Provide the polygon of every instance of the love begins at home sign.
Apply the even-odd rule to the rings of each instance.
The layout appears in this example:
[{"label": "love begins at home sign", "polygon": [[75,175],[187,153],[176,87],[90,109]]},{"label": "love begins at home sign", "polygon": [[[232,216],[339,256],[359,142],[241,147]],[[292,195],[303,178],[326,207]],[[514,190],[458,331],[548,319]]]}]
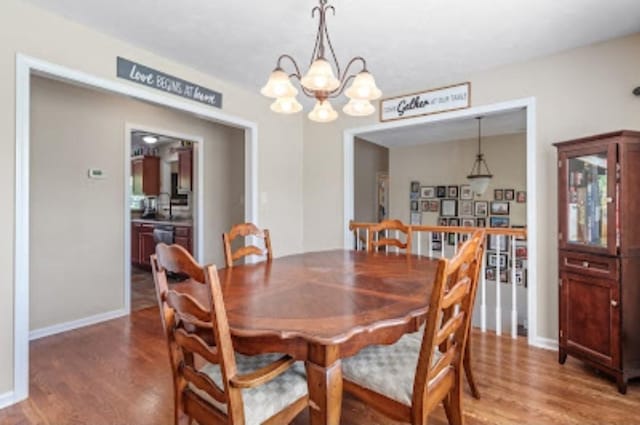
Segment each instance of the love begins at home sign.
[{"label": "love begins at home sign", "polygon": [[187,81],[117,56],[117,77],[125,79],[149,87],[219,108],[222,108],[222,94],[218,92]]},{"label": "love begins at home sign", "polygon": [[380,121],[383,122],[410,118],[455,110],[469,108],[470,106],[470,82],[439,88],[422,92],[385,99],[381,100],[380,109]]}]

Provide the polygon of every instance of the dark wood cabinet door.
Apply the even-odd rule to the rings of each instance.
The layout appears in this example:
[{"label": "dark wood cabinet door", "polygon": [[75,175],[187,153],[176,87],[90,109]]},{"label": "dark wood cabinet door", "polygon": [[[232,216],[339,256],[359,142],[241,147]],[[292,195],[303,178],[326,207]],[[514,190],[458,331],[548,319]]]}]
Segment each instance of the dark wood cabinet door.
[{"label": "dark wood cabinet door", "polygon": [[178,155],[179,160],[178,177],[178,192],[183,193],[192,192],[193,161],[192,149],[180,151]]},{"label": "dark wood cabinet door", "polygon": [[583,275],[562,272],[561,276],[560,307],[560,342],[571,354],[577,354],[600,364],[616,369],[620,368],[620,312],[619,283],[615,281],[605,280]]},{"label": "dark wood cabinet door", "polygon": [[131,170],[132,178],[132,193],[135,195],[144,195],[143,188],[143,159],[141,158],[132,160],[132,172]]},{"label": "dark wood cabinet door", "polygon": [[132,222],[131,233],[131,262],[134,264],[138,264],[141,262],[140,255],[140,225]]},{"label": "dark wood cabinet door", "polygon": [[140,253],[141,257],[139,263],[147,266],[151,266],[150,260],[150,256],[155,253],[155,246],[156,244],[154,240],[153,233],[142,232],[140,235]]}]

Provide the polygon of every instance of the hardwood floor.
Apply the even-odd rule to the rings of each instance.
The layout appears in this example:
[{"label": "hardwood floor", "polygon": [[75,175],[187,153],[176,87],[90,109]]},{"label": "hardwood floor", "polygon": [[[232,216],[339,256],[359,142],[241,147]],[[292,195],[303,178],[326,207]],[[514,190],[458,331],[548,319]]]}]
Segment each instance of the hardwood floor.
[{"label": "hardwood floor", "polygon": [[[135,312],[129,317],[34,341],[31,345],[31,399],[0,411],[0,425],[108,425],[170,425],[172,421],[172,391],[168,360],[157,309],[151,308]],[[473,400],[466,390],[464,402],[466,424],[536,424],[640,424],[640,381],[631,382],[627,396],[619,395],[613,382],[570,358],[564,366],[558,365],[556,352],[530,348],[522,338],[518,340],[486,334],[473,333],[474,367],[482,396],[482,400]],[[345,398],[342,425],[396,425],[353,399]],[[438,425],[446,423],[443,410],[438,408],[429,424]],[[309,424],[306,412],[296,419],[295,425]]]},{"label": "hardwood floor", "polygon": [[131,310],[135,311],[155,306],[157,305],[153,276],[151,272],[132,266],[131,273]]}]

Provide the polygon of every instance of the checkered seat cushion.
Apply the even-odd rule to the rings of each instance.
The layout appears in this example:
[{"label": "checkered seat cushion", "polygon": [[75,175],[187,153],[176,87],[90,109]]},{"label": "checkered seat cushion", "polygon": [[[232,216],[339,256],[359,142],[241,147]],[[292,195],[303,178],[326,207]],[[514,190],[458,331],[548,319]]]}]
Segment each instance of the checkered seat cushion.
[{"label": "checkered seat cushion", "polygon": [[[368,347],[362,350],[355,356],[345,359],[342,364],[344,378],[360,386],[376,392],[406,405],[412,405],[412,398],[414,379],[420,353],[421,339],[414,334],[404,336],[393,345],[377,345]],[[436,362],[440,356],[440,352],[436,350],[433,361]]]},{"label": "checkered seat cushion", "polygon": [[[291,368],[274,379],[258,387],[241,390],[244,405],[245,425],[258,425],[308,393],[307,384],[303,363],[296,363]],[[280,358],[282,354],[270,354],[255,356],[247,356],[236,354],[237,370],[239,374],[245,374],[266,366]],[[209,376],[220,388],[224,389],[220,367],[214,364],[207,364],[200,370]],[[224,412],[228,411],[227,406],[216,401],[203,391],[191,386],[192,390]]]}]

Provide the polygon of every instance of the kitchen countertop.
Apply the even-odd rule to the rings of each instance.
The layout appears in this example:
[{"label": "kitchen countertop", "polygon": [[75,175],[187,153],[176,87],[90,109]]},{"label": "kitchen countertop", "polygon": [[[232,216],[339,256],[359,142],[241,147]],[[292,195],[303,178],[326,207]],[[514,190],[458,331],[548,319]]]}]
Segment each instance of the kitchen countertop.
[{"label": "kitchen countertop", "polygon": [[191,219],[175,219],[171,220],[165,219],[152,219],[132,218],[131,221],[133,223],[150,224],[167,225],[187,227],[192,227],[193,223]]}]

